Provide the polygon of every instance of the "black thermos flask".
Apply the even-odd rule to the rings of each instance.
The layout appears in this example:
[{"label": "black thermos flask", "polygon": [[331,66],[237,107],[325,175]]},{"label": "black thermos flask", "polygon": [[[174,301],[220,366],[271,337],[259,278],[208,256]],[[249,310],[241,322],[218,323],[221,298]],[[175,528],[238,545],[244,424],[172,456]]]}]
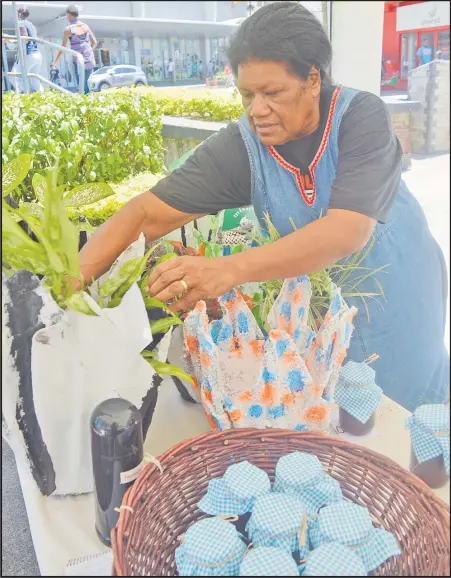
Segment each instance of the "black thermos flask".
[{"label": "black thermos flask", "polygon": [[110,533],[117,523],[119,514],[115,509],[120,507],[125,493],[139,474],[143,463],[143,444],[142,419],[139,411],[134,405],[122,398],[113,398],[103,402],[94,409],[91,419],[91,440],[96,509],[96,531],[101,541],[107,546],[111,546]]}]

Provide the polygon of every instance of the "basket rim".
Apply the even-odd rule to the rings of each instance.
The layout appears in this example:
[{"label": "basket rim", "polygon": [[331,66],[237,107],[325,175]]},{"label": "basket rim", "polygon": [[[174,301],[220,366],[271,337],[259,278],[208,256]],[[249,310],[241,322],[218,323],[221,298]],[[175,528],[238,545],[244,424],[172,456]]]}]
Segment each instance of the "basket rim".
[{"label": "basket rim", "polygon": [[[164,470],[165,465],[183,454],[197,455],[203,451],[207,451],[212,442],[222,442],[226,446],[239,446],[245,444],[250,439],[255,440],[259,438],[261,442],[276,440],[289,440],[293,442],[302,440],[304,446],[302,451],[308,450],[304,443],[310,443],[317,448],[320,442],[326,449],[332,449],[338,455],[351,455],[356,462],[375,470],[385,469],[384,475],[389,474],[393,485],[405,491],[406,483],[417,491],[418,499],[429,512],[441,520],[446,528],[446,533],[449,541],[449,535],[450,507],[430,488],[419,478],[390,458],[378,452],[346,440],[317,432],[297,431],[277,428],[264,430],[255,428],[233,428],[228,430],[207,432],[195,437],[185,439],[169,448],[157,458]],[[128,506],[121,509],[116,527],[112,530],[111,540],[114,562],[114,575],[123,576],[122,569],[125,549],[120,547],[120,541],[130,532],[125,532],[133,515]],[[132,503],[144,485],[148,485],[152,477],[162,475],[154,463],[149,463],[141,470],[140,474],[134,483],[127,491],[123,500],[123,504]]]}]

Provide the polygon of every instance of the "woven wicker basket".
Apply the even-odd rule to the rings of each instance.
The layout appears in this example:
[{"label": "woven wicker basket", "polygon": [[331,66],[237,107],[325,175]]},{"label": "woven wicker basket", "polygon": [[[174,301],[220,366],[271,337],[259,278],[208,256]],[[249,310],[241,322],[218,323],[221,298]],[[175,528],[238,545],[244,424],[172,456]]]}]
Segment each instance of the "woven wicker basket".
[{"label": "woven wicker basket", "polygon": [[389,459],[377,453],[338,439],[311,433],[282,430],[234,429],[218,433],[210,433],[179,443],[159,457],[164,473],[149,463],[126,494],[118,523],[112,534],[114,558],[114,576],[177,576],[173,552],[179,544],[179,538],[192,523],[205,516],[197,509],[196,504],[206,492],[209,479],[223,475],[228,466],[236,462],[247,460],[266,471],[273,482],[276,463],[281,456],[296,450],[316,454],[325,470],[341,483],[344,497],[368,508],[376,524],[394,533],[401,545],[403,555],[391,559],[373,574],[381,576],[449,576],[450,564],[450,545],[449,508],[424,483]]}]

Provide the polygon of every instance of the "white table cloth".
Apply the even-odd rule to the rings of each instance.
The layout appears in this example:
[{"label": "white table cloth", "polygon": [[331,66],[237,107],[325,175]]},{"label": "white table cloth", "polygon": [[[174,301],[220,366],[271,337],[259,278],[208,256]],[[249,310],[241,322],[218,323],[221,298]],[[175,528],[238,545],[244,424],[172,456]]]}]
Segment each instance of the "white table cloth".
[{"label": "white table cloth", "polygon": [[[24,465],[23,456],[16,456],[19,474],[38,563],[43,576],[64,576],[66,563],[73,558],[86,556],[106,550],[98,539],[95,530],[94,498],[92,494],[74,497],[56,498],[45,498],[39,492],[28,470]],[[209,427],[201,406],[184,402],[172,382],[164,381],[161,387],[156,410],[146,439],[145,451],[156,457],[173,445],[187,438],[191,438],[209,431]],[[375,430],[364,438],[354,438],[340,434],[345,438],[389,457],[405,468],[409,468],[410,452],[410,440],[409,433],[404,426],[405,419],[410,413],[384,396],[383,402],[378,411]],[[436,492],[443,500],[449,503],[449,484]]]}]

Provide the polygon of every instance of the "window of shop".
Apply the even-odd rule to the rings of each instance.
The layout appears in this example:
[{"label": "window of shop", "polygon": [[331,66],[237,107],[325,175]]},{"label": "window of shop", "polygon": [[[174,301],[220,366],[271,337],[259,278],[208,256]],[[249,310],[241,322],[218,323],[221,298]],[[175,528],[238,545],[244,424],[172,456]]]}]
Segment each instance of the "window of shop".
[{"label": "window of shop", "polygon": [[227,56],[227,49],[229,45],[229,39],[224,37],[220,38],[214,38],[210,40],[211,56],[212,62],[218,72],[223,72],[224,68],[228,61]]},{"label": "window of shop", "polygon": [[153,81],[157,82],[168,78],[169,48],[168,39],[154,39],[144,38],[140,40],[142,46],[140,56],[141,56],[141,60],[140,64],[145,73],[149,84]]},{"label": "window of shop", "polygon": [[177,38],[174,42],[173,50],[174,52],[174,56],[175,74],[176,80],[185,79],[200,78],[201,74],[203,70],[203,66],[200,66],[201,61],[200,52],[200,39],[193,39]]},{"label": "window of shop", "polygon": [[401,41],[401,79],[408,79],[408,73],[416,67],[417,59],[417,32],[408,33],[402,34]]},{"label": "window of shop", "polygon": [[424,32],[419,35],[419,41],[417,53],[417,66],[421,66],[427,64],[433,60],[434,60],[434,32]]},{"label": "window of shop", "polygon": [[97,46],[94,51],[96,64],[96,67],[100,67],[112,65],[125,64],[130,64],[130,56],[128,48],[128,42],[126,39],[112,38],[97,38]]},{"label": "window of shop", "polygon": [[438,32],[438,37],[436,57],[439,59],[450,60],[450,30],[447,30]]}]

